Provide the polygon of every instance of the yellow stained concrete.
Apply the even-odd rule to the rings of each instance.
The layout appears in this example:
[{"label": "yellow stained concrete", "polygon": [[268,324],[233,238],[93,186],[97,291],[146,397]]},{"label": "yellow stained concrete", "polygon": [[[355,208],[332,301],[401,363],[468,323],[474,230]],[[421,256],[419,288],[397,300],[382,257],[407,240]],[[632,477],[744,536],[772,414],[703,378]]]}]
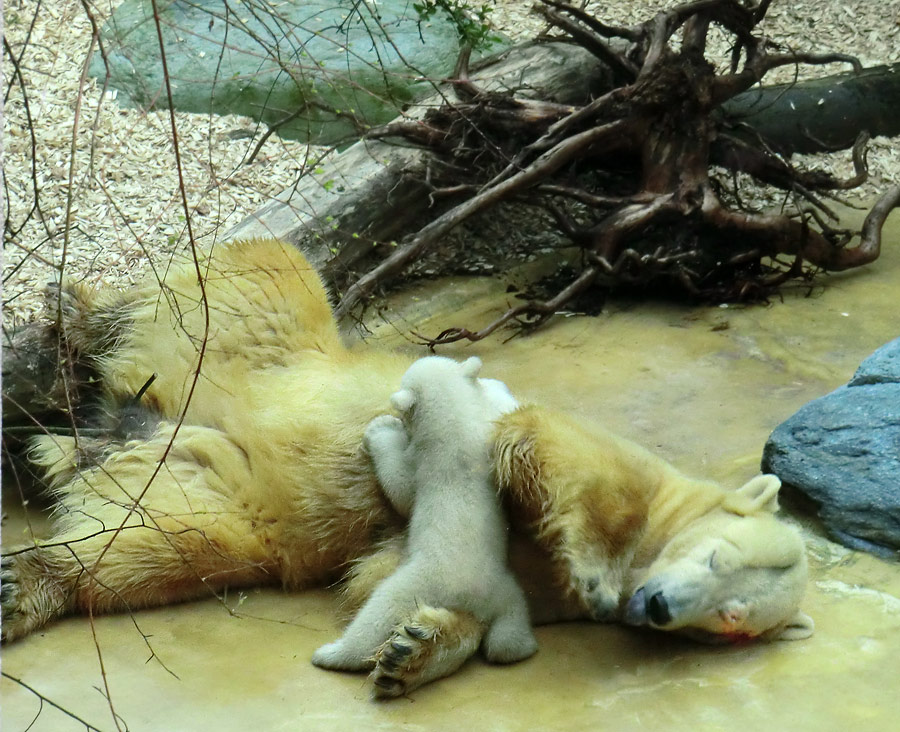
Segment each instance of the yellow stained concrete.
[{"label": "yellow stained concrete", "polygon": [[[900,716],[900,566],[833,545],[816,532],[814,522],[804,518],[813,569],[804,609],[817,621],[817,634],[802,642],[710,648],[657,633],[583,623],[538,628],[541,651],[526,663],[498,669],[473,660],[458,674],[391,703],[371,703],[364,676],[327,673],[309,665],[311,651],[338,634],[334,599],[327,590],[289,595],[270,589],[229,595],[224,605],[213,600],[93,620],[82,618],[67,619],[3,650],[2,670],[103,731],[115,729],[104,690],[103,669],[115,710],[130,730],[532,730],[801,731],[896,730]],[[846,382],[861,359],[900,332],[900,214],[888,226],[884,255],[873,267],[827,279],[825,289],[789,291],[770,307],[724,308],[617,302],[598,318],[561,317],[532,337],[447,348],[446,355],[482,355],[486,374],[504,379],[518,395],[591,417],[661,453],[684,470],[738,485],[756,472],[763,443],[772,428],[806,402]],[[404,333],[412,326],[431,335],[450,325],[479,326],[505,302],[504,285],[488,280],[456,280],[424,287],[392,300],[388,326],[373,320],[374,344],[409,347]],[[1,683],[3,732],[46,732],[85,728],[5,677]],[[5,525],[4,543],[21,538],[21,516]]]}]

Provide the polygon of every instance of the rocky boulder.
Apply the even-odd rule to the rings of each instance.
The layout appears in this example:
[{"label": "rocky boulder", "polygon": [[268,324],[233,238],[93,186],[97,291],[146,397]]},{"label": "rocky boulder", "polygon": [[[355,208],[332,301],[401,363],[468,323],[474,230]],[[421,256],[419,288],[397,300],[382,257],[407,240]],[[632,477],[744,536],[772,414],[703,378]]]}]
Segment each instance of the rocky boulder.
[{"label": "rocky boulder", "polygon": [[439,11],[422,20],[409,0],[381,0],[377,3],[321,0],[253,4],[220,0],[159,0],[159,32],[149,0],[124,0],[102,28],[103,53],[94,53],[90,73],[117,91],[119,104],[147,109],[167,107],[159,36],[161,32],[174,108],[185,112],[247,115],[265,125],[276,126],[282,136],[325,144],[359,136],[355,122],[373,126],[393,119],[404,106],[435,89],[432,80],[451,74],[460,50],[456,27],[448,15]]},{"label": "rocky boulder", "polygon": [[850,547],[900,559],[900,338],[884,346],[863,362],[849,383],[828,395],[807,404],[774,431],[765,445],[762,468],[779,476],[783,482],[797,488],[817,504],[822,521],[834,539]]}]

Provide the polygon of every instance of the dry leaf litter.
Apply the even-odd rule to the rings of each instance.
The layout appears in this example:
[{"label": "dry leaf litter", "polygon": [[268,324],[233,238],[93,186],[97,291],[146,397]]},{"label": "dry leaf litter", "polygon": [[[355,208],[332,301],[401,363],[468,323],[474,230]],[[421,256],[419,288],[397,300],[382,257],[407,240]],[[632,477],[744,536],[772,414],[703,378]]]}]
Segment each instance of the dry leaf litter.
[{"label": "dry leaf litter", "polygon": [[[8,55],[4,56],[4,73],[9,90],[4,113],[4,168],[9,221],[18,232],[4,240],[4,328],[32,319],[41,309],[45,284],[59,280],[59,274],[93,284],[109,280],[125,286],[150,266],[162,269],[171,255],[190,242],[173,149],[173,133],[168,110],[148,112],[119,108],[114,96],[84,72],[92,44],[91,14],[99,26],[117,2],[9,0],[4,5],[5,34],[25,84],[24,94]],[[301,172],[312,169],[328,150],[271,136],[251,163],[247,160],[264,131],[246,117],[174,114],[189,218],[195,242],[206,245],[294,182]],[[798,50],[836,51],[857,55],[866,66],[895,61],[900,57],[900,0],[797,0],[775,1],[765,22],[764,32]],[[886,187],[900,169],[900,152],[895,141],[878,138],[870,144],[870,182],[855,195],[868,199]],[[497,28],[515,39],[526,39],[545,29],[541,18],[531,13],[527,2],[498,0],[492,17]],[[588,5],[612,23],[631,24],[647,19],[658,9],[676,4],[670,0],[609,0]],[[841,176],[853,173],[849,151],[831,156],[796,156],[800,164],[829,169]],[[840,66],[800,67],[801,78],[835,73]],[[766,82],[791,81],[795,69],[785,68],[767,77]],[[727,57],[725,38],[713,38],[723,63]],[[37,186],[39,210],[33,210]],[[762,197],[760,204],[778,203]]]}]

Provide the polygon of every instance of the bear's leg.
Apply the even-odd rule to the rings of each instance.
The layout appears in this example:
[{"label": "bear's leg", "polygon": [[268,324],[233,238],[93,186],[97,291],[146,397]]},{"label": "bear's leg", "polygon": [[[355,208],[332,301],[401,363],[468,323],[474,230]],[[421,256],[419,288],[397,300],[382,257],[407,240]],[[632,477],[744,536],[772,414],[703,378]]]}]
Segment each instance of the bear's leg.
[{"label": "bear's leg", "polygon": [[377,698],[391,698],[401,696],[425,684],[454,673],[477,651],[484,633],[484,625],[468,612],[419,605],[408,619],[399,625],[375,653],[375,668],[370,677],[373,683],[373,695]]},{"label": "bear's leg", "polygon": [[415,493],[414,468],[408,456],[409,436],[403,424],[398,418],[388,415],[382,415],[372,420],[367,427],[364,436],[364,444],[372,460],[378,480],[383,491],[399,514],[408,518],[412,511]]},{"label": "bear's leg", "polygon": [[417,594],[421,592],[423,570],[413,562],[402,566],[393,574],[376,587],[372,595],[338,640],[320,647],[312,655],[312,664],[331,670],[356,671],[373,668],[376,649],[390,636],[395,627],[415,606]]},{"label": "bear's leg", "polygon": [[80,536],[53,537],[46,545],[13,551],[3,557],[0,572],[0,604],[2,608],[2,638],[5,643],[20,638],[61,616],[72,613],[97,614],[164,605],[214,594],[223,587],[262,584],[273,579],[262,564],[228,555],[229,548],[207,531],[194,533],[188,528],[165,527],[160,521],[160,529],[128,526],[116,536],[113,528],[91,538],[88,529]]},{"label": "bear's leg", "polygon": [[[33,546],[5,554],[0,575],[4,640],[18,639],[62,614],[126,611],[210,595],[225,587],[277,582],[277,570],[241,506],[231,499],[218,473],[241,478],[243,453],[217,430],[184,426],[174,440],[171,426],[163,426],[154,438],[110,455],[102,466],[76,473],[69,482],[54,489],[60,499],[54,536]],[[46,467],[66,471],[64,463],[74,453],[62,440],[43,439],[34,450]]]},{"label": "bear's leg", "polygon": [[486,632],[482,645],[485,658],[492,663],[511,663],[523,660],[534,654],[539,647],[533,634],[525,595],[511,574],[507,574],[496,582],[496,600],[502,609],[501,614],[495,618]]},{"label": "bear's leg", "polygon": [[628,570],[647,522],[650,499],[661,475],[658,461],[638,448],[630,448],[598,429],[589,428],[564,415],[533,407],[525,407],[499,420],[494,455],[498,487],[507,496],[511,513],[518,523],[537,528],[539,544],[551,553],[560,567],[566,570],[569,585],[589,615],[597,621],[613,620],[618,609]]},{"label": "bear's leg", "polygon": [[403,561],[406,539],[405,534],[397,534],[379,543],[375,551],[354,561],[344,578],[341,588],[341,611],[349,618],[363,607],[378,585],[396,571]]}]

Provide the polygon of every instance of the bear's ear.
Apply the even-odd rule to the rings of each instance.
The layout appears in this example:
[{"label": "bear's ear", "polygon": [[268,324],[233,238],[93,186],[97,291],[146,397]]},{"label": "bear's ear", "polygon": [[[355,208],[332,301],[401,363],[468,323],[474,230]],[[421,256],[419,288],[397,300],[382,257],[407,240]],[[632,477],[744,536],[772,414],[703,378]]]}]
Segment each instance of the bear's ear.
[{"label": "bear's ear", "polygon": [[473,379],[477,377],[482,367],[482,362],[480,358],[473,356],[462,363],[461,368],[463,375]]},{"label": "bear's ear", "polygon": [[778,502],[777,498],[781,485],[780,479],[770,473],[753,478],[742,487],[725,498],[723,506],[726,510],[743,516],[764,512],[775,513],[778,509]]},{"label": "bear's ear", "polygon": [[793,618],[774,636],[773,640],[800,640],[808,638],[813,634],[815,625],[813,620],[806,614],[798,610]]},{"label": "bear's ear", "polygon": [[413,392],[408,389],[401,389],[390,396],[390,402],[395,409],[402,414],[408,413],[412,408],[415,402],[415,397]]}]

